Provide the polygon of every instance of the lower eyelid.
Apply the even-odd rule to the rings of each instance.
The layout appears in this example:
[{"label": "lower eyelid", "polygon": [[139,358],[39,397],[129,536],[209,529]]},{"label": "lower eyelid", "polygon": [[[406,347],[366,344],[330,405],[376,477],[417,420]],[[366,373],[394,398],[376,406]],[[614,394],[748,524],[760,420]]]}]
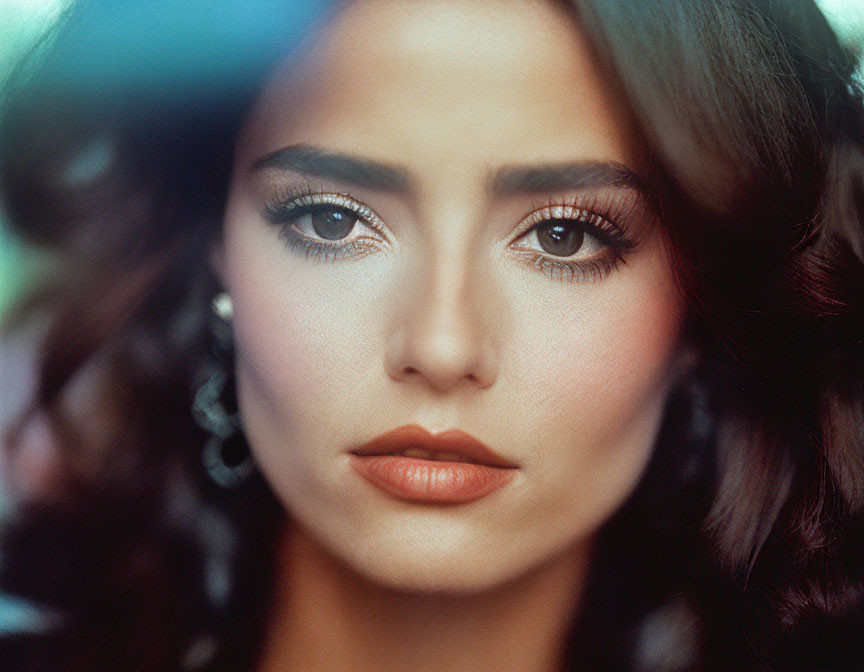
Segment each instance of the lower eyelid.
[{"label": "lower eyelid", "polygon": [[333,243],[319,242],[292,228],[290,223],[280,230],[279,237],[294,251],[301,254],[306,258],[311,257],[319,258],[325,261],[344,261],[361,258],[381,248],[369,239],[357,239],[342,243]]},{"label": "lower eyelid", "polygon": [[602,280],[618,268],[621,261],[620,257],[614,256],[577,261],[557,261],[548,256],[526,250],[518,250],[517,258],[531,270],[543,272],[553,280],[572,282],[590,282]]}]

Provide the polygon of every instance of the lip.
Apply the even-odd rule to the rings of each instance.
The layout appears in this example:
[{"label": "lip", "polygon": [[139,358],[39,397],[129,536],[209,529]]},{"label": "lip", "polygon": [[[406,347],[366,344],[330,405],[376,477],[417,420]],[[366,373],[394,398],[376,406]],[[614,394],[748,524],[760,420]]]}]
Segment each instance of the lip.
[{"label": "lip", "polygon": [[376,437],[351,453],[362,456],[377,455],[389,455],[411,447],[418,447],[433,452],[451,452],[466,458],[475,464],[510,469],[516,468],[519,466],[509,461],[472,436],[458,429],[448,430],[435,435],[418,425],[406,425]]},{"label": "lip", "polygon": [[[418,425],[409,425],[394,430],[378,437],[351,452],[351,467],[373,485],[393,496],[412,501],[435,503],[460,503],[472,501],[489,494],[509,483],[514,477],[517,466],[502,457],[471,436],[459,430],[450,430],[434,436]],[[450,452],[470,460],[472,462],[435,460],[393,454],[409,447],[421,447],[432,452]]]}]

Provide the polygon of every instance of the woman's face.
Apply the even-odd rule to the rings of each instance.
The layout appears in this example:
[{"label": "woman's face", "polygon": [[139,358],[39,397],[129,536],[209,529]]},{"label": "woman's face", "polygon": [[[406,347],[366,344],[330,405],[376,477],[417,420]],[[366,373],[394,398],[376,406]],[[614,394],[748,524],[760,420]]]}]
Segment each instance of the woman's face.
[{"label": "woman's face", "polygon": [[[642,193],[638,176],[645,172],[623,106],[572,19],[554,4],[445,0],[413,3],[365,0],[344,7],[298,63],[272,78],[246,122],[238,147],[217,263],[234,304],[238,393],[244,427],[259,467],[295,521],[347,565],[381,584],[407,589],[475,591],[501,584],[565,553],[587,551],[596,532],[636,486],[652,450],[677,356],[682,316],[660,230]],[[384,432],[411,423],[435,433],[460,428],[518,466],[507,484],[481,498],[459,503],[409,500],[383,491],[351,469],[351,451]]]}]

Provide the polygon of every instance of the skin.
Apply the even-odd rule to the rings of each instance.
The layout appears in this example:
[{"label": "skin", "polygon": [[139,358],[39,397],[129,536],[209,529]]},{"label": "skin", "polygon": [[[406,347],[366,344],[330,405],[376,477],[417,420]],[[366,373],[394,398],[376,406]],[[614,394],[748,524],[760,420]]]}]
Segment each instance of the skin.
[{"label": "skin", "polygon": [[[665,400],[680,360],[682,312],[660,226],[634,189],[611,186],[568,188],[532,193],[495,191],[492,177],[507,168],[613,161],[644,175],[639,139],[632,133],[626,110],[571,17],[552,3],[456,1],[403,3],[363,0],[341,10],[301,57],[274,76],[247,119],[237,150],[224,225],[214,262],[233,301],[238,394],[243,422],[255,459],[289,514],[283,538],[280,577],[262,670],[377,669],[387,660],[387,669],[556,669],[568,623],[574,618],[594,536],[637,485],[653,449]],[[414,422],[433,432],[461,428],[520,466],[511,484],[465,505],[439,505],[402,501],[373,487],[350,468],[348,452],[383,432]],[[549,204],[577,203],[616,221],[634,244],[610,270],[570,281],[524,261],[544,250],[518,227],[527,215]],[[358,222],[348,238],[365,238],[364,254],[327,260],[293,250],[264,208],[299,188],[349,195],[381,218],[381,234]],[[267,154],[298,144],[400,167],[408,185],[399,193],[288,170],[254,167]],[[582,254],[596,258],[608,249],[596,239],[586,238]]]}]

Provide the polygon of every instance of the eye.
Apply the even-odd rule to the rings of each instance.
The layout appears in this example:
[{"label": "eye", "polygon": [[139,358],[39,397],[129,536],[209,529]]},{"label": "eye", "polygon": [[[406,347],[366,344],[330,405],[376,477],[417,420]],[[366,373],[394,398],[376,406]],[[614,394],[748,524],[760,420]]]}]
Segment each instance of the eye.
[{"label": "eye", "polygon": [[637,245],[621,227],[594,211],[567,205],[553,205],[534,211],[525,218],[516,229],[521,232],[514,242],[513,247],[530,266],[545,273],[552,279],[572,281],[600,280],[610,274],[624,259],[624,253]]},{"label": "eye", "polygon": [[354,229],[359,218],[357,214],[344,209],[331,206],[320,206],[296,218],[293,223],[301,232],[312,237],[316,236],[328,240],[342,240]]},{"label": "eye", "polygon": [[379,249],[387,242],[380,218],[368,207],[346,195],[330,193],[300,193],[265,204],[264,217],[279,228],[279,235],[288,245],[290,249],[308,257],[313,256],[328,260],[345,259],[362,256]]},{"label": "eye", "polygon": [[534,227],[526,238],[530,240],[536,240],[542,250],[552,255],[560,257],[570,257],[580,252],[580,257],[592,256],[601,251],[605,246],[598,238],[585,231],[585,225],[577,220],[563,219],[559,220],[548,221]]}]

